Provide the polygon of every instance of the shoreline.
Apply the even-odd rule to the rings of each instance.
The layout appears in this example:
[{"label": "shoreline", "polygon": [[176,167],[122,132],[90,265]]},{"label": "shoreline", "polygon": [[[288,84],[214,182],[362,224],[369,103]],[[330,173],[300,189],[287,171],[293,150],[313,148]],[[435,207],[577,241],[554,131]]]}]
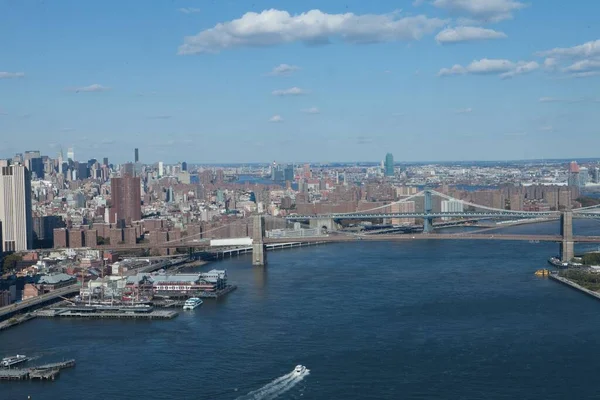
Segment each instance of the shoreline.
[{"label": "shoreline", "polygon": [[568,286],[573,289],[577,290],[594,298],[600,301],[600,293],[592,291],[568,279],[558,276],[558,272],[552,272],[549,274],[549,278]]}]

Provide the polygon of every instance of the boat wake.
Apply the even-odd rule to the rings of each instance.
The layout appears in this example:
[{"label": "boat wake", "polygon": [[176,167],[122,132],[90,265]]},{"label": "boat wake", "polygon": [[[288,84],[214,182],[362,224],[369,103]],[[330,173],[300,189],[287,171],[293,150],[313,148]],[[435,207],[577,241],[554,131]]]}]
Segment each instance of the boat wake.
[{"label": "boat wake", "polygon": [[252,391],[245,395],[235,400],[271,400],[276,398],[290,390],[304,379],[310,373],[310,369],[306,369],[300,373],[298,373],[293,371],[278,378],[272,381],[259,389]]}]

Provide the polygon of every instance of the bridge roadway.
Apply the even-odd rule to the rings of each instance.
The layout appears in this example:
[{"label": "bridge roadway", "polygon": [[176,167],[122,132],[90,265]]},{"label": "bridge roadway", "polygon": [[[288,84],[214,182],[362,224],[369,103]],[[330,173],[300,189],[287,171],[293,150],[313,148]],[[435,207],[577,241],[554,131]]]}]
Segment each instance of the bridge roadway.
[{"label": "bridge roadway", "polygon": [[[474,219],[497,218],[556,218],[560,216],[560,212],[539,212],[517,211],[495,212],[465,212],[434,212],[428,213],[420,212],[416,213],[412,212],[401,212],[391,213],[387,212],[377,213],[343,213],[337,214],[293,215],[284,217],[288,221],[304,220],[343,219],[386,219],[395,218],[399,219],[406,218],[469,218]],[[574,217],[583,218],[600,218],[600,213],[594,212],[581,212],[573,211]]]},{"label": "bridge roadway", "polygon": [[[550,242],[562,242],[562,235],[526,235],[504,234],[476,234],[460,233],[458,234],[388,234],[361,236],[359,235],[332,235],[316,237],[292,238],[265,238],[263,243],[268,244],[290,242],[295,240],[305,242],[351,242],[359,240],[372,241],[393,241],[416,240],[496,240],[517,241]],[[600,243],[600,236],[574,236],[572,241],[583,243]]]},{"label": "bridge roadway", "polygon": [[78,283],[70,285],[42,295],[0,308],[0,321],[10,318],[15,315],[20,313],[29,311],[37,307],[49,304],[61,297],[66,297],[78,293],[81,286],[81,284]]}]

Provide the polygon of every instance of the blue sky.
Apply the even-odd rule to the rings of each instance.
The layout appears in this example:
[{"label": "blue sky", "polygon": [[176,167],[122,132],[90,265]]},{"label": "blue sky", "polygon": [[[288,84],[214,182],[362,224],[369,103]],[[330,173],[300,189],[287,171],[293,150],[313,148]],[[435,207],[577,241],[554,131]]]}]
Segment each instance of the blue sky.
[{"label": "blue sky", "polygon": [[593,1],[529,0],[305,1],[214,1],[202,0],[142,1],[56,1],[0,0],[0,138],[0,158],[36,148],[53,157],[60,148],[74,147],[77,159],[110,157],[115,162],[131,161],[134,147],[139,147],[142,161],[235,162],[380,160],[390,151],[398,161],[441,160],[505,160],[535,158],[596,157],[600,148],[600,25],[597,21],[600,5]]}]

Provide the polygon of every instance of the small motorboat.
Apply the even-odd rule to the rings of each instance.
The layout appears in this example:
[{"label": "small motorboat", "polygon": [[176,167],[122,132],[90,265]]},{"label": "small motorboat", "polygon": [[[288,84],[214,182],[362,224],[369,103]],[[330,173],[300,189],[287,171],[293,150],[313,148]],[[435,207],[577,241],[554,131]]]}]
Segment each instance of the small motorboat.
[{"label": "small motorboat", "polygon": [[297,375],[304,373],[306,371],[306,367],[302,365],[297,365],[294,370],[294,373]]}]

